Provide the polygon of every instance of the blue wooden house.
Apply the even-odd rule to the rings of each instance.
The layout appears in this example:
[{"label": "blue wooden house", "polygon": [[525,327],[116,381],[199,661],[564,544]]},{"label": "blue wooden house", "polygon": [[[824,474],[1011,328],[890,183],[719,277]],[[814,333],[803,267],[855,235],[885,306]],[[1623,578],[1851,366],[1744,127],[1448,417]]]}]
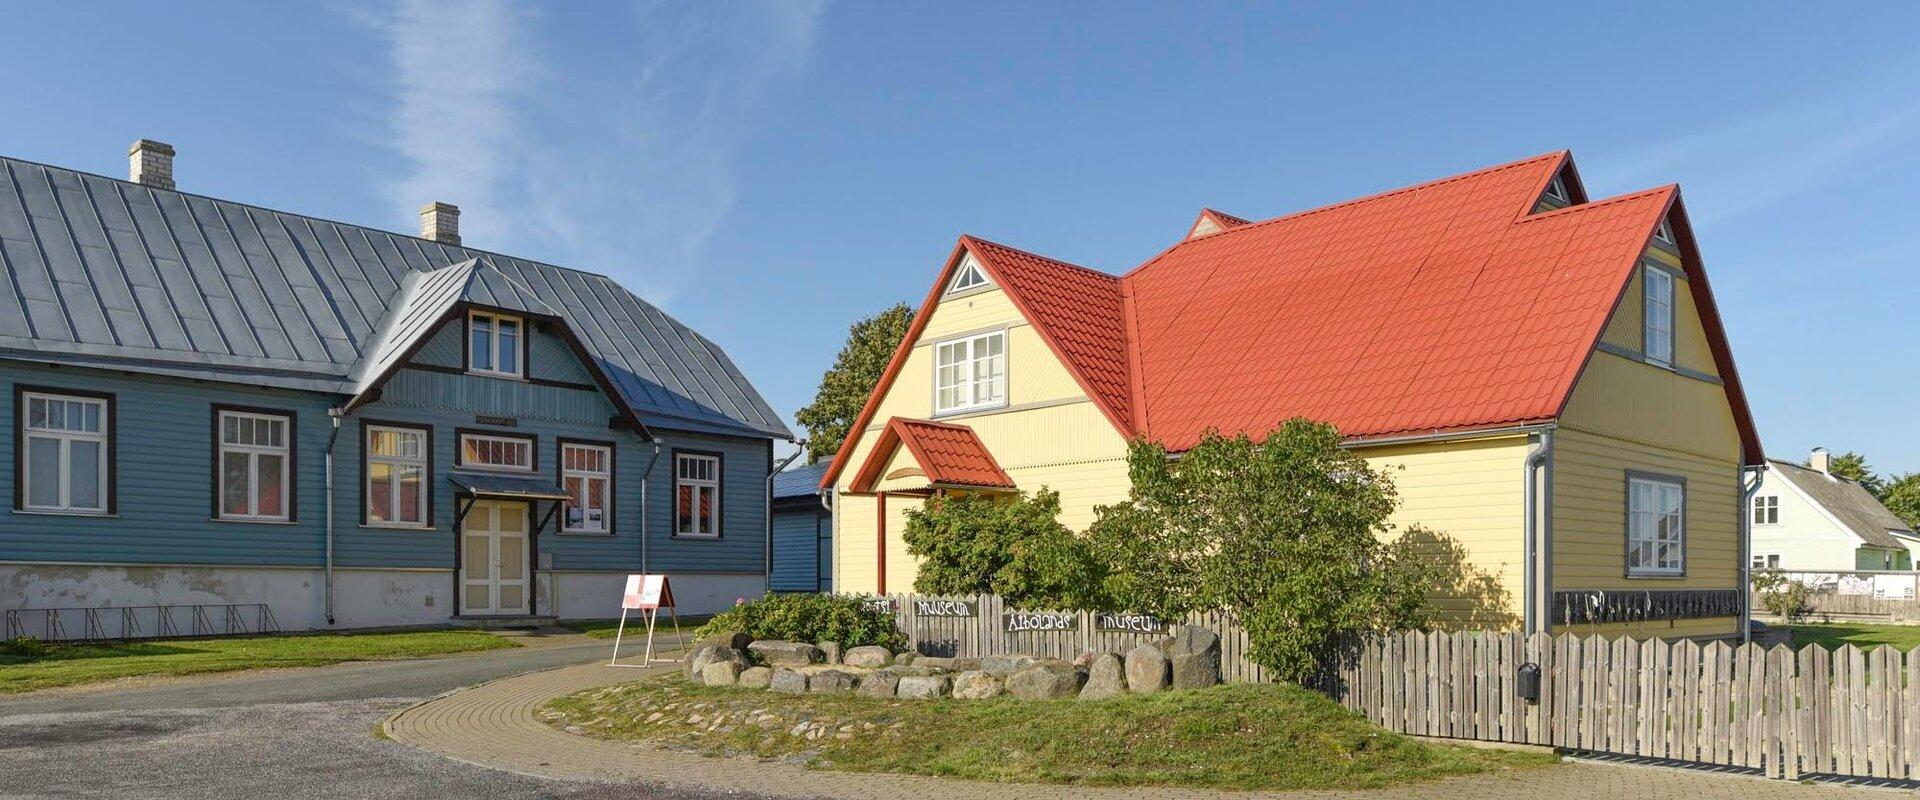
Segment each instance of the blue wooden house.
[{"label": "blue wooden house", "polygon": [[828,501],[823,500],[819,484],[832,461],[830,457],[813,464],[790,469],[777,473],[773,481],[773,553],[771,587],[775,592],[833,592],[832,569],[832,512]]},{"label": "blue wooden house", "polygon": [[45,635],[49,608],[95,608],[104,635],[154,632],[135,609],[240,606],[268,609],[281,630],[615,615],[625,574],[667,572],[682,614],[716,610],[769,589],[772,442],[792,435],[721,348],[604,276],[459,246],[456,208],[436,203],[423,210],[423,236],[402,235],[174,191],[170,147],[144,140],[133,148],[130,182],[0,157],[0,416],[0,484],[10,487],[11,512],[0,516],[0,605],[19,634]]}]

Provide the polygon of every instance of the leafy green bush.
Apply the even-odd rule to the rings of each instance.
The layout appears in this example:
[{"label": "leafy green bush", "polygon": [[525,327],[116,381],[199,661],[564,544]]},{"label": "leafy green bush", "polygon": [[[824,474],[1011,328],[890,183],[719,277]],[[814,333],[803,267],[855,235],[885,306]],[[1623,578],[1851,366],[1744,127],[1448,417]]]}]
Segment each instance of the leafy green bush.
[{"label": "leafy green bush", "polygon": [[1251,659],[1294,681],[1305,681],[1332,655],[1344,633],[1427,627],[1431,620],[1428,599],[1440,576],[1417,547],[1383,542],[1397,499],[1389,474],[1372,469],[1364,458],[1341,447],[1341,436],[1333,426],[1295,417],[1257,441],[1244,434],[1228,437],[1212,432],[1175,460],[1160,445],[1136,441],[1129,453],[1131,492],[1128,502],[1100,508],[1089,532],[1094,550],[1108,558],[1108,590],[1117,605],[1174,619],[1191,611],[1220,610],[1236,617],[1249,632]]},{"label": "leafy green bush", "polygon": [[51,654],[52,648],[45,643],[32,637],[22,636],[0,642],[0,657],[27,662],[37,661],[46,657]]},{"label": "leafy green bush", "polygon": [[1012,606],[1028,608],[1107,610],[1103,589],[1105,568],[1084,537],[1071,532],[1056,520],[1060,510],[1059,493],[1043,488],[1033,495],[965,494],[930,498],[922,509],[909,509],[902,537],[910,553],[919,559],[914,591],[924,595],[998,594]]},{"label": "leafy green bush", "polygon": [[780,640],[811,643],[831,640],[845,647],[880,645],[894,651],[905,649],[907,636],[899,630],[891,613],[866,606],[860,597],[840,595],[800,594],[775,594],[737,605],[713,618],[695,634],[700,639],[742,632],[757,640]]},{"label": "leafy green bush", "polygon": [[1759,593],[1762,606],[1770,613],[1788,623],[1802,622],[1813,611],[1811,601],[1811,589],[1804,583],[1787,578],[1782,571],[1770,569],[1752,571],[1751,582],[1754,590]]}]

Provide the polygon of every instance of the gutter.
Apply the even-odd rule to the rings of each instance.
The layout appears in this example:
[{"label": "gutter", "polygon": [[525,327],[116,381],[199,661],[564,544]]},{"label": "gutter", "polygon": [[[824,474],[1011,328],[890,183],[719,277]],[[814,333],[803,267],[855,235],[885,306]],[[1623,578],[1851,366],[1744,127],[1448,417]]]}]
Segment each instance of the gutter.
[{"label": "gutter", "polygon": [[[794,440],[796,447],[793,453],[771,469],[766,480],[765,489],[765,535],[763,564],[769,593],[772,591],[771,580],[773,569],[773,486],[775,478],[805,452],[806,440]],[[768,451],[771,457],[771,444]]]},{"label": "gutter", "polygon": [[333,426],[324,451],[325,491],[325,521],[324,606],[326,622],[330,626],[335,623],[335,590],[334,567],[335,517],[334,492],[335,488],[334,469],[334,451],[342,421],[347,412],[338,407],[327,410]]},{"label": "gutter", "polygon": [[1365,447],[1395,444],[1454,441],[1471,439],[1490,438],[1522,434],[1535,434],[1553,430],[1557,425],[1553,423],[1530,423],[1526,424],[1487,428],[1372,437],[1356,437],[1344,439],[1341,444],[1345,447]]},{"label": "gutter", "polygon": [[1524,579],[1523,628],[1528,634],[1551,631],[1551,542],[1552,522],[1551,511],[1552,481],[1553,425],[1546,425],[1537,431],[1523,466],[1524,546]]},{"label": "gutter", "polygon": [[640,532],[640,549],[641,570],[642,574],[649,574],[649,524],[648,489],[651,473],[660,455],[663,441],[654,437],[650,442],[652,446],[652,454],[643,472],[640,484],[641,495]]},{"label": "gutter", "polygon": [[[1752,499],[1765,481],[1766,466],[1743,466],[1740,471],[1742,475],[1742,485],[1741,502],[1737,511],[1739,519],[1741,611],[1740,616],[1741,640],[1743,644],[1751,643],[1751,623],[1752,615],[1751,604],[1752,578],[1751,543]],[[1752,477],[1751,483],[1746,480],[1747,475]]]}]

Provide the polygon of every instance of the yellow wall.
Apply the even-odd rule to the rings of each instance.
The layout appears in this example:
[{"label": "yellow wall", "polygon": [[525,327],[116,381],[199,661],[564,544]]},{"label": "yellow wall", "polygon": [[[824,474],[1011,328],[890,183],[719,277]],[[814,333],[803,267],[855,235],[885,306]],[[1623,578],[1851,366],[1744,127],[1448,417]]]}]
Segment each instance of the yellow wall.
[{"label": "yellow wall", "polygon": [[[1603,351],[1595,351],[1579,382],[1555,434],[1553,507],[1552,588],[1556,591],[1583,589],[1739,589],[1739,537],[1741,444],[1724,386]],[[1628,578],[1625,573],[1626,473],[1629,469],[1683,477],[1686,481],[1685,578]],[[1676,286],[1676,359],[1679,365],[1708,374],[1715,373],[1703,328],[1689,294]],[[1636,276],[1624,294],[1605,337],[1606,341],[1638,352],[1642,281]],[[1574,631],[1629,631],[1671,636],[1737,632],[1736,618],[1631,626],[1575,626]],[[1649,257],[1672,261],[1669,253],[1650,247]]]},{"label": "yellow wall", "polygon": [[1394,534],[1420,536],[1428,550],[1448,568],[1449,584],[1437,600],[1446,626],[1466,628],[1518,629],[1523,618],[1525,563],[1524,520],[1524,472],[1529,440],[1523,435],[1479,440],[1375,447],[1358,450],[1374,469],[1389,471],[1402,503],[1393,516]]},{"label": "yellow wall", "polygon": [[[1717,367],[1712,357],[1703,324],[1700,319],[1686,278],[1680,276],[1675,283],[1675,324],[1674,341],[1675,361],[1678,366],[1710,375],[1718,375]],[[1644,317],[1644,266],[1636,271],[1611,317],[1602,337],[1603,341],[1636,353],[1642,352],[1643,340],[1642,326]],[[1643,261],[1655,261],[1671,267],[1679,275],[1680,263],[1678,256],[1658,247],[1648,247]]]},{"label": "yellow wall", "polygon": [[[1002,468],[1024,492],[1048,487],[1061,494],[1061,523],[1079,531],[1092,522],[1094,506],[1114,503],[1127,497],[1125,441],[1002,290],[994,289],[940,301],[869,426],[853,449],[850,462],[837,481],[841,494],[836,515],[836,588],[843,592],[872,592],[877,588],[875,497],[845,493],[874,446],[877,433],[890,418],[936,419],[972,428]],[[933,378],[934,344],[952,336],[1007,327],[1008,406],[999,409],[934,418]],[[919,505],[914,497],[888,496],[888,592],[910,591],[914,570],[900,537],[905,509]],[[926,486],[924,478],[903,478],[881,482],[876,488],[888,491]],[[882,475],[914,464],[904,448],[894,454]]]}]

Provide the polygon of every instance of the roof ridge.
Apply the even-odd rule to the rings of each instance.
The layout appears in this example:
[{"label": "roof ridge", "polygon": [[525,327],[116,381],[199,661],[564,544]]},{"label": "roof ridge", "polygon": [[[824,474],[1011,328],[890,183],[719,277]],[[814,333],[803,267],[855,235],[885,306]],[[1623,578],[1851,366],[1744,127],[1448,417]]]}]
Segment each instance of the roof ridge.
[{"label": "roof ridge", "polygon": [[99,173],[0,154],[0,160],[97,178],[157,192],[165,192],[186,197],[192,197],[277,214],[283,214],[359,230],[365,230],[466,251],[481,256],[492,256],[526,262],[538,266],[610,280],[614,279],[606,274],[501,252],[445,243],[411,234],[300,212],[266,206],[260,204],[176,189],[170,189],[135,182]]},{"label": "roof ridge", "polygon": [[1676,183],[1669,183],[1660,186],[1613,196],[1599,200],[1591,200],[1586,203],[1572,205],[1537,213],[1524,215],[1513,224],[1518,224],[1551,217],[1565,216],[1577,212],[1599,208],[1677,191],[1680,186]]},{"label": "roof ridge", "polygon": [[1364,196],[1269,218],[1222,230],[1212,235],[1195,239],[1183,239],[1171,245],[1160,253],[1125,273],[1121,276],[1129,278],[1158,262],[1167,254],[1190,242],[1217,239],[1227,235],[1258,229],[1275,223],[1300,219],[1312,215],[1365,203],[1510,169],[1561,158],[1570,154],[1570,150],[1562,149],[1557,151],[1387,190]]},{"label": "roof ridge", "polygon": [[1118,281],[1121,276],[1037,253],[970,234],[961,234],[962,239],[994,247],[1088,273],[1097,276]]}]

